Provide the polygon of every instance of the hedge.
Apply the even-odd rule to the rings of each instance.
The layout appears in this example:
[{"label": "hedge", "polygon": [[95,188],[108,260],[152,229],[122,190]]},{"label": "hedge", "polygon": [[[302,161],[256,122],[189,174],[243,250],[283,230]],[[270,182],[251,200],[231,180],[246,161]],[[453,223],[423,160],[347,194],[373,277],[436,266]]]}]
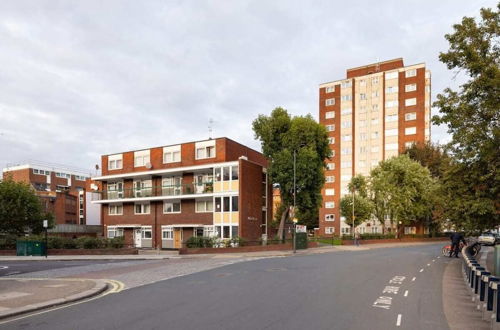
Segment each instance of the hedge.
[{"label": "hedge", "polygon": [[[105,238],[88,237],[84,236],[83,237],[75,238],[52,236],[47,237],[48,249],[91,249],[114,248],[124,248],[124,237],[117,237],[109,239]],[[26,237],[20,237],[16,240],[29,241],[45,241],[45,236],[40,236],[33,235]],[[2,241],[0,238],[0,249],[6,249],[1,245]],[[15,242],[14,245],[9,245],[11,249],[15,249]]]}]

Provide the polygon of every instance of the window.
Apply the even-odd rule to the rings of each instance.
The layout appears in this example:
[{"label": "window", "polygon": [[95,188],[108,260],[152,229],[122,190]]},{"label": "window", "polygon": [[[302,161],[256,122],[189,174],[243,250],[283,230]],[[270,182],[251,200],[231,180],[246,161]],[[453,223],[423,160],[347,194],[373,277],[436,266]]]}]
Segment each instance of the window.
[{"label": "window", "polygon": [[397,136],[398,134],[398,129],[388,129],[386,130],[385,131],[385,135],[388,136]]},{"label": "window", "polygon": [[325,104],[326,106],[330,106],[335,104],[335,99],[333,98],[329,99],[327,99],[325,100]]},{"label": "window", "polygon": [[352,166],[351,161],[343,161],[345,162],[341,162],[341,168],[350,168]]},{"label": "window", "polygon": [[343,140],[341,141],[352,141],[352,135],[342,135],[341,139]]},{"label": "window", "polygon": [[341,177],[341,181],[344,182],[349,182],[351,180],[352,176],[350,175],[342,175]]},{"label": "window", "polygon": [[335,142],[335,137],[328,137],[328,140],[329,144],[334,144]]},{"label": "window", "polygon": [[366,167],[366,161],[359,161],[358,163],[359,167]]},{"label": "window", "polygon": [[389,151],[394,150],[398,150],[398,144],[396,143],[392,143],[388,144],[385,144],[385,150]]},{"label": "window", "polygon": [[335,176],[325,176],[325,182],[327,183],[331,183],[335,182]]},{"label": "window", "polygon": [[350,121],[343,121],[341,125],[343,129],[344,128],[351,128],[352,124],[352,122]]},{"label": "window", "polygon": [[72,175],[60,172],[57,172],[55,173],[56,177],[61,178],[70,178],[71,176]]},{"label": "window", "polygon": [[199,213],[208,212],[212,212],[213,210],[213,201],[211,200],[207,201],[196,201],[196,212]]},{"label": "window", "polygon": [[123,213],[123,206],[121,205],[116,205],[110,204],[108,208],[108,215],[122,215]]},{"label": "window", "polygon": [[108,238],[123,237],[123,229],[121,228],[112,227],[108,227],[107,232],[107,236]]},{"label": "window", "polygon": [[345,108],[341,110],[341,114],[344,115],[350,115],[352,113],[352,109],[350,108]]},{"label": "window", "polygon": [[405,77],[407,78],[416,76],[416,69],[409,69],[411,70],[407,70],[405,73]]},{"label": "window", "polygon": [[393,79],[398,78],[398,72],[396,71],[392,71],[394,72],[389,72],[385,74],[385,80]]},{"label": "window", "polygon": [[328,132],[335,131],[335,125],[326,125],[326,129]]},{"label": "window", "polygon": [[326,164],[327,170],[334,170],[335,168],[335,163],[328,163]]},{"label": "window", "polygon": [[138,151],[134,152],[134,167],[139,167],[146,166],[150,161],[150,151],[148,150],[144,150],[142,151]]},{"label": "window", "polygon": [[366,100],[367,99],[366,94],[367,93],[360,93],[359,96],[360,96],[360,100]]},{"label": "window", "polygon": [[84,176],[75,175],[75,180],[81,181],[85,181],[86,179],[86,177]]},{"label": "window", "polygon": [[162,239],[165,240],[173,240],[173,228],[171,227],[164,227],[166,228],[162,228]]},{"label": "window", "polygon": [[331,93],[335,91],[335,86],[328,86],[330,87],[326,87],[325,90],[326,93]]},{"label": "window", "polygon": [[195,147],[196,149],[195,158],[198,159],[214,158],[216,153],[215,146],[215,140],[211,140],[211,141],[200,142],[196,143]]},{"label": "window", "polygon": [[406,235],[411,234],[416,234],[416,227],[405,227],[404,230],[404,232]]},{"label": "window", "polygon": [[163,150],[163,162],[165,163],[169,163],[180,162],[181,160],[181,147],[182,146],[178,145],[176,146],[164,147]]},{"label": "window", "polygon": [[341,88],[348,88],[352,87],[352,82],[349,80],[345,81],[344,80],[341,84]]},{"label": "window", "polygon": [[379,151],[379,146],[372,146],[371,148],[371,152],[374,153],[378,153]]},{"label": "window", "polygon": [[371,139],[377,139],[378,137],[378,132],[372,132],[371,135]]},{"label": "window", "polygon": [[417,116],[417,113],[416,112],[412,112],[410,113],[406,113],[405,116],[405,121],[407,121],[416,120]]},{"label": "window", "polygon": [[231,211],[233,212],[237,212],[239,210],[238,203],[238,196],[232,196],[231,199]]},{"label": "window", "polygon": [[342,101],[351,101],[352,99],[352,95],[348,94],[350,95],[342,95],[341,98]]},{"label": "window", "polygon": [[379,96],[379,92],[378,91],[374,91],[373,93],[372,91],[372,98],[375,98]]},{"label": "window", "polygon": [[367,140],[367,134],[365,133],[360,133],[360,140],[364,141]]},{"label": "window", "polygon": [[335,157],[336,153],[336,151],[335,150],[331,150],[331,157]]},{"label": "window", "polygon": [[335,207],[335,203],[333,202],[325,202],[325,208],[333,208]]},{"label": "window", "polygon": [[224,197],[222,198],[223,202],[223,212],[230,212],[230,197]]},{"label": "window", "polygon": [[329,111],[325,113],[325,119],[330,119],[335,118],[335,112],[333,111]]},{"label": "window", "polygon": [[395,93],[399,92],[398,91],[398,87],[396,86],[389,86],[391,87],[386,87],[386,94]]},{"label": "window", "polygon": [[366,120],[360,120],[359,123],[359,127],[366,127]]},{"label": "window", "polygon": [[371,80],[372,85],[378,84],[379,82],[379,78],[377,77],[373,77]]},{"label": "window", "polygon": [[366,81],[364,80],[360,80],[359,83],[360,86],[366,86]]},{"label": "window", "polygon": [[405,102],[405,106],[412,106],[416,105],[416,98],[409,98],[411,99],[406,99]]},{"label": "window", "polygon": [[327,196],[331,196],[335,195],[335,190],[333,189],[325,189],[325,195]]},{"label": "window", "polygon": [[391,115],[387,115],[385,119],[386,122],[394,122],[398,121],[398,116],[397,114],[393,114]]},{"label": "window", "polygon": [[411,148],[415,143],[415,141],[407,141],[409,142],[405,142],[405,148]]},{"label": "window", "polygon": [[372,107],[372,111],[378,111],[379,109],[379,108],[378,104],[373,104]]},{"label": "window", "polygon": [[136,205],[135,203],[134,214],[138,215],[141,214],[149,214],[150,212],[150,204],[148,203],[137,203]]},{"label": "window", "polygon": [[165,202],[164,205],[164,212],[165,214],[172,213],[181,213],[181,203],[180,201],[178,202]]},{"label": "window", "polygon": [[134,196],[137,197],[147,197],[152,196],[152,180],[137,180],[133,182],[134,192]]},{"label": "window", "polygon": [[417,85],[415,84],[409,84],[405,85],[405,92],[411,92],[416,90],[417,89]]},{"label": "window", "polygon": [[39,174],[39,170],[37,169],[33,169],[33,174]]},{"label": "window", "polygon": [[416,127],[409,127],[405,128],[405,135],[412,135],[416,134]]},{"label": "window", "polygon": [[223,181],[229,181],[230,177],[230,170],[229,166],[226,166],[222,168],[222,175]]},{"label": "window", "polygon": [[335,227],[325,227],[325,234],[334,234],[335,232]]},{"label": "window", "polygon": [[146,228],[141,228],[141,238],[144,239],[152,239],[152,229],[148,227]]},{"label": "window", "polygon": [[365,105],[361,105],[359,108],[359,113],[366,113],[366,107]]},{"label": "window", "polygon": [[372,127],[374,125],[378,125],[379,123],[379,122],[378,118],[373,118],[372,120],[371,118],[371,123]]},{"label": "window", "polygon": [[238,180],[239,176],[238,170],[239,172],[239,168],[236,164],[235,166],[231,166],[231,180]]},{"label": "window", "polygon": [[359,152],[362,153],[367,153],[367,147],[366,146],[362,146],[359,148]]},{"label": "window", "polygon": [[394,101],[386,101],[386,108],[397,107],[398,107],[398,101],[396,100],[392,100]]},{"label": "window", "polygon": [[239,200],[238,196],[226,196],[224,197],[215,197],[215,212],[237,212],[239,209],[238,204],[238,200]]},{"label": "window", "polygon": [[348,227],[342,227],[341,230],[342,234],[349,234],[350,232],[350,228]]},{"label": "window", "polygon": [[325,214],[325,221],[335,221],[335,215],[333,214]]},{"label": "window", "polygon": [[343,155],[347,155],[351,154],[351,148],[342,148],[341,153]]},{"label": "window", "polygon": [[112,155],[108,156],[108,170],[122,169],[122,154],[114,154],[116,155]]}]

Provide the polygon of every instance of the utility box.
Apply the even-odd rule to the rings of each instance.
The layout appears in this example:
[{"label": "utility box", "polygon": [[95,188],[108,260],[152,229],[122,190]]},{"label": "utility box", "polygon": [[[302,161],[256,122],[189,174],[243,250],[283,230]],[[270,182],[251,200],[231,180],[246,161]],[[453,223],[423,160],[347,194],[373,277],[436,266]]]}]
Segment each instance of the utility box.
[{"label": "utility box", "polygon": [[37,241],[17,241],[16,244],[16,255],[19,256],[44,256],[46,253],[46,246],[45,242]]},{"label": "utility box", "polygon": [[296,249],[307,249],[308,245],[308,242],[307,233],[306,233],[298,232],[300,233],[296,233]]}]

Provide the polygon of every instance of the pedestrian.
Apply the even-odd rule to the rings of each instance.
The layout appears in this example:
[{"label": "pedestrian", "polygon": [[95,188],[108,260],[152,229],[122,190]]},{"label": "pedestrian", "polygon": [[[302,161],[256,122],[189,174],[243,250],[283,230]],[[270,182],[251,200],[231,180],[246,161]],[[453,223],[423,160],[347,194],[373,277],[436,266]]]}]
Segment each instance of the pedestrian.
[{"label": "pedestrian", "polygon": [[354,238],[356,246],[359,246],[360,242],[359,243],[360,238],[360,235],[358,230],[355,230],[355,233]]},{"label": "pedestrian", "polygon": [[451,247],[449,257],[451,258],[453,254],[454,254],[456,258],[458,258],[459,248],[460,242],[462,241],[466,246],[466,242],[462,234],[457,232],[455,232],[450,235],[451,245]]}]

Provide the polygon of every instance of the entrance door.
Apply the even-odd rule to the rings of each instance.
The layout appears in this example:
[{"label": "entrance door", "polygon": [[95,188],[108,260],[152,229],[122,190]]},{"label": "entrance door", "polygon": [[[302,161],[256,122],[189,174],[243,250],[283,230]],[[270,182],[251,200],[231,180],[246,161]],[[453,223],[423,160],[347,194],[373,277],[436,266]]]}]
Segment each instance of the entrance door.
[{"label": "entrance door", "polygon": [[174,228],[174,248],[178,249],[182,247],[182,228]]},{"label": "entrance door", "polygon": [[141,247],[141,229],[135,229],[134,232],[134,241],[135,247]]}]

